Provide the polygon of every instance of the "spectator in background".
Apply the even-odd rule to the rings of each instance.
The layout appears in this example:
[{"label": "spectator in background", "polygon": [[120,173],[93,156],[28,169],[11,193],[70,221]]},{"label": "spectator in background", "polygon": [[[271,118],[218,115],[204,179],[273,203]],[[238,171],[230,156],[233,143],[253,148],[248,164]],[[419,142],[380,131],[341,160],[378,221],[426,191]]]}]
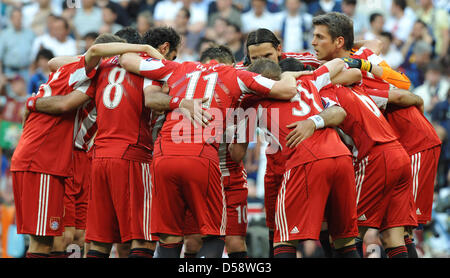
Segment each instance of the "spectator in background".
[{"label": "spectator in background", "polygon": [[427,65],[431,60],[432,53],[432,49],[430,45],[424,41],[420,40],[415,43],[412,54],[409,59],[404,61],[404,63],[399,67],[400,71],[405,73],[409,78],[414,88],[418,87],[424,82],[424,78],[425,72]]},{"label": "spectator in background", "polygon": [[241,18],[242,20],[242,26],[243,26],[242,30],[245,35],[257,29],[262,28],[266,28],[272,31],[279,36],[280,32],[280,23],[275,14],[271,13],[267,10],[267,0],[251,0],[251,10],[243,14]]},{"label": "spectator in background", "polygon": [[99,35],[99,33],[95,32],[88,32],[83,38],[84,42],[83,43],[84,46],[81,52],[80,50],[79,53],[84,53],[93,45],[95,40]]},{"label": "spectator in background", "polygon": [[33,43],[31,56],[34,60],[40,48],[45,48],[50,50],[56,56],[73,56],[78,54],[76,43],[74,39],[69,36],[70,31],[69,28],[69,24],[65,18],[61,17],[54,17],[54,19],[50,25],[50,32],[40,36],[36,38]]},{"label": "spectator in background", "polygon": [[354,36],[356,41],[357,40],[361,40],[363,37],[365,32],[367,32],[368,28],[368,21],[366,16],[360,13],[357,13],[356,10],[357,1],[355,0],[342,0],[341,4],[341,8],[342,12],[353,20]]},{"label": "spectator in background", "polygon": [[285,0],[285,10],[282,14],[280,19],[281,21],[281,29],[280,34],[283,41],[283,52],[301,52],[306,49],[310,48],[310,43],[312,24],[312,15],[305,12],[301,12],[301,0]]},{"label": "spectator in background", "polygon": [[151,12],[147,10],[144,11],[139,13],[136,20],[136,28],[140,35],[142,36],[149,30],[153,27],[153,18]]},{"label": "spectator in background", "polygon": [[342,12],[340,0],[313,0],[308,6],[308,11],[311,15],[315,16],[321,14],[331,12]]},{"label": "spectator in background", "polygon": [[407,5],[406,0],[393,0],[390,11],[392,15],[387,19],[385,24],[384,29],[392,34],[394,38],[394,43],[399,47],[401,47],[403,43],[407,40],[413,28],[416,17],[406,13],[405,9]]},{"label": "spectator in background", "polygon": [[193,0],[181,0],[183,7],[187,8],[189,11],[191,16],[190,16],[188,28],[190,32],[195,33],[200,33],[205,30],[203,29],[206,27],[208,18],[207,17],[207,12],[201,7],[197,5],[195,5]]},{"label": "spectator in background", "polygon": [[227,20],[220,17],[216,19],[212,28],[208,28],[205,33],[205,37],[212,40],[217,44],[225,44],[226,42],[226,37],[225,37],[227,30],[228,24],[229,24]]},{"label": "spectator in background", "polygon": [[241,61],[244,59],[245,55],[245,47],[243,41],[243,36],[240,28],[237,24],[231,23],[229,23],[226,30],[225,37],[226,44],[230,49],[232,51],[236,61]]},{"label": "spectator in background", "polygon": [[173,26],[176,15],[178,11],[183,5],[183,3],[179,0],[164,0],[160,1],[156,4],[153,16],[155,23],[156,26]]},{"label": "spectator in background", "polygon": [[438,60],[434,60],[428,64],[427,69],[425,75],[425,82],[421,85],[416,88],[413,92],[418,95],[423,99],[425,111],[428,117],[431,113],[437,103],[440,102],[445,101],[447,97],[447,93],[450,88],[449,82],[443,74],[443,69],[441,64]]},{"label": "spectator in background", "polygon": [[433,36],[436,40],[435,52],[441,57],[448,55],[449,41],[449,24],[450,24],[448,11],[434,7],[432,0],[420,0],[420,7],[417,11],[417,15],[419,19],[426,23],[433,31]]},{"label": "spectator in background", "polygon": [[408,60],[412,54],[414,46],[416,42],[421,41],[425,42],[430,45],[432,49],[432,53],[434,53],[433,49],[434,51],[433,45],[435,45],[435,41],[433,37],[432,37],[426,24],[421,20],[417,20],[414,24],[413,29],[405,43],[403,45],[401,49],[402,54],[404,58],[404,60]]},{"label": "spectator in background", "polygon": [[102,13],[103,25],[100,27],[99,32],[100,34],[105,33],[111,33],[113,34],[122,29],[124,27],[121,25],[116,23],[118,16],[116,9],[111,3],[109,3],[104,7],[102,9]]},{"label": "spectator in background", "polygon": [[17,75],[7,80],[9,81],[6,85],[6,103],[2,111],[2,120],[4,120],[12,122],[16,122],[20,123],[22,119],[24,104],[28,96],[27,93],[27,88],[25,80],[19,75]]},{"label": "spectator in background", "polygon": [[373,40],[377,38],[381,33],[383,31],[384,21],[384,17],[381,13],[375,12],[377,13],[372,13],[369,18],[370,26],[369,30],[368,31],[364,33],[364,35],[363,39],[366,40]]},{"label": "spectator in background", "polygon": [[190,12],[186,7],[182,7],[178,12],[176,16],[175,21],[174,29],[182,38],[177,60],[182,61],[191,61],[196,60],[197,56],[195,52],[196,47],[201,37],[198,33],[194,33],[189,30],[188,25],[191,16]]},{"label": "spectator in background", "polygon": [[212,40],[205,37],[204,37],[199,40],[199,41],[196,48],[197,51],[195,52],[198,54],[200,54],[208,48],[213,46],[217,44]]},{"label": "spectator in background", "polygon": [[[73,24],[75,28],[76,37],[79,39],[81,38],[89,32],[98,32],[103,23],[102,15],[102,11],[99,7],[95,6],[95,0],[82,0],[82,8],[76,8],[76,13],[73,20]],[[57,56],[55,52],[56,57]]]},{"label": "spectator in background", "polygon": [[60,1],[58,6],[55,1],[47,0],[38,0],[31,4],[26,5],[22,8],[23,16],[24,16],[23,21],[24,27],[32,29],[36,36],[43,35],[47,31],[47,19],[51,14],[56,15],[60,15],[62,11],[62,5]]},{"label": "spectator in background", "polygon": [[391,33],[387,32],[380,32],[382,33],[378,36],[382,43],[382,46],[380,56],[383,60],[387,61],[390,66],[394,69],[397,69],[403,62],[404,58],[402,54],[398,49],[396,45],[393,42],[393,37]]},{"label": "spectator in background", "polygon": [[236,8],[232,5],[234,1],[230,0],[218,0],[215,2],[217,7],[217,11],[211,14],[208,19],[208,27],[213,27],[214,24],[217,18],[221,17],[227,19],[228,22],[236,25],[240,27],[240,29],[242,25],[241,20],[241,12]]},{"label": "spectator in background", "polygon": [[[121,4],[129,1],[118,1],[112,0],[114,1],[106,0],[97,0],[96,3],[99,8],[102,8],[108,5],[110,5],[114,8],[117,15],[117,18],[116,23],[117,23],[123,26],[129,26],[131,23],[130,15],[129,10],[135,6],[133,5],[129,5],[125,6]],[[134,13],[135,13],[141,10],[135,10],[132,17],[135,19]]]},{"label": "spectator in background", "polygon": [[40,85],[46,83],[48,80],[49,75],[51,71],[48,65],[48,63],[54,56],[50,50],[46,49],[41,49],[38,53],[34,63],[36,68],[35,73],[32,75],[28,84],[28,94],[37,93]]},{"label": "spectator in background", "polygon": [[22,26],[22,14],[21,9],[15,8],[11,11],[10,18],[10,26],[6,29],[0,32],[0,76],[4,74],[9,78],[19,73],[26,81],[29,78],[28,73],[29,67],[32,61],[31,56],[31,46],[35,37],[32,31]]}]

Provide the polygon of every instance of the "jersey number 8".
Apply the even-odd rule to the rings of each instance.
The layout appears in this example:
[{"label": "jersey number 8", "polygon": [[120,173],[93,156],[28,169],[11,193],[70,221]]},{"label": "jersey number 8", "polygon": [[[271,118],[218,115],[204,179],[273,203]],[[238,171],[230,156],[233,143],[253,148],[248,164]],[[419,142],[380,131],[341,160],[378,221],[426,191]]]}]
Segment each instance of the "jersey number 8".
[{"label": "jersey number 8", "polygon": [[[126,71],[125,69],[118,67],[114,67],[110,72],[108,76],[108,84],[105,88],[103,94],[103,103],[107,109],[113,109],[117,107],[120,103],[123,95],[123,87],[121,83],[123,82],[125,77]],[[111,92],[114,87],[114,96],[111,100]],[[119,73],[117,76],[117,72]]]}]

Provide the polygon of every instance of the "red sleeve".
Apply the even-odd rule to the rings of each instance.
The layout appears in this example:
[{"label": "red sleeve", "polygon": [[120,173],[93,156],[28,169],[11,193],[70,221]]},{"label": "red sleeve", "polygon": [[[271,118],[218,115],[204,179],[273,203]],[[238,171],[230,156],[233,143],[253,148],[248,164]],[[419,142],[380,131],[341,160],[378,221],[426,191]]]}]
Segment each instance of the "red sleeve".
[{"label": "red sleeve", "polygon": [[385,110],[387,106],[389,97],[389,90],[381,90],[377,89],[365,88],[365,91],[369,96],[376,104],[379,109]]},{"label": "red sleeve", "polygon": [[[337,105],[341,106],[338,100],[338,98],[335,90],[340,89],[336,86],[332,86],[334,87],[328,87],[320,91],[319,95],[320,95],[324,104],[330,104]],[[325,105],[324,106],[326,109]]]},{"label": "red sleeve", "polygon": [[243,70],[237,70],[236,72],[237,76],[237,80],[239,87],[243,93],[253,93],[264,96],[268,95],[276,81],[266,78],[259,74],[254,73]]},{"label": "red sleeve", "polygon": [[324,88],[333,83],[331,83],[328,67],[324,66],[320,66],[319,68],[313,71],[313,74],[304,76],[302,76],[298,79],[303,80],[310,80],[317,90],[319,92]]},{"label": "red sleeve", "polygon": [[84,55],[80,57],[79,61],[74,64],[70,69],[67,69],[72,71],[69,78],[68,85],[71,86],[74,90],[81,86],[85,86],[85,81],[89,80],[95,76],[97,69],[97,68],[92,69],[88,74],[86,71],[86,64],[85,57]]},{"label": "red sleeve", "polygon": [[139,69],[140,71],[140,75],[149,79],[154,80],[166,82],[168,80],[175,70],[180,64],[176,62],[167,60],[162,60],[151,58],[141,60]]}]

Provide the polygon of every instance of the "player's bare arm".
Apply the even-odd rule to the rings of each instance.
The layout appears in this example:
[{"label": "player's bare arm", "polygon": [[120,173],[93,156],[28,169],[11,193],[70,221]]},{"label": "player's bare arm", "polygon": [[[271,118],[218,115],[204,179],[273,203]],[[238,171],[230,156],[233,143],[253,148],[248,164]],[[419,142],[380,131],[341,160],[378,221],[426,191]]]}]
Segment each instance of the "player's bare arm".
[{"label": "player's bare arm", "polygon": [[405,107],[413,106],[417,106],[422,113],[424,112],[424,104],[423,100],[420,96],[413,94],[413,93],[406,90],[400,89],[390,89],[389,92],[388,104],[394,104],[398,106]]},{"label": "player's bare arm", "polygon": [[347,69],[345,67],[343,70],[331,79],[332,84],[350,85],[359,82],[362,78],[362,74],[360,70],[355,68],[351,68]]},{"label": "player's bare arm", "polygon": [[290,98],[294,97],[297,92],[296,85],[296,78],[300,76],[301,72],[295,73],[297,72],[285,72],[281,74],[281,78],[280,80],[275,82],[270,92],[269,97],[276,99],[287,100],[292,99]]},{"label": "player's bare arm", "polygon": [[324,66],[328,69],[331,81],[336,75],[337,75],[342,72],[343,68],[344,70],[345,63],[342,59],[336,58],[323,64],[322,66]]},{"label": "player's bare arm", "polygon": [[[61,96],[62,95],[55,96],[43,97],[39,97],[35,99],[34,111],[43,113],[52,114],[60,114],[68,112],[73,110],[77,108],[83,104],[91,98],[81,91],[75,90],[69,94]],[[28,105],[27,103],[27,107],[31,107]],[[30,112],[34,110],[32,108]]]},{"label": "player's bare arm", "polygon": [[131,72],[135,74],[139,74],[140,72],[140,63],[142,59],[140,56],[135,53],[125,53],[119,57],[119,62],[122,67],[129,72]]},{"label": "player's bare arm", "polygon": [[164,58],[158,51],[149,45],[139,44],[133,44],[125,43],[113,42],[111,43],[103,43],[94,45],[89,48],[85,55],[86,63],[86,71],[88,72],[97,66],[100,61],[102,57],[108,57],[112,56],[119,55],[130,52],[144,52],[153,57]]},{"label": "player's bare arm", "polygon": [[[194,126],[197,126],[196,122],[205,128],[209,122],[212,118],[210,114],[206,111],[202,109],[202,103],[208,102],[208,98],[204,98],[202,99],[180,99],[178,107],[183,114],[192,122]],[[173,97],[167,94],[162,92],[162,87],[151,85],[144,88],[145,106],[156,111],[169,111],[174,109],[173,105],[174,105]]]},{"label": "player's bare arm", "polygon": [[295,148],[303,141],[313,135],[314,131],[318,129],[328,127],[335,127],[344,121],[346,116],[346,112],[341,106],[334,105],[325,109],[320,113],[311,117],[306,120],[296,122],[291,124],[286,127],[294,129],[286,136],[287,143],[287,147],[291,148]]},{"label": "player's bare arm", "polygon": [[378,55],[382,52],[381,51],[383,44],[381,40],[377,39],[372,39],[374,40],[365,40],[355,41],[353,47],[357,49],[362,48],[360,47],[365,47],[371,50],[376,54]]},{"label": "player's bare arm", "polygon": [[82,56],[57,56],[59,57],[55,57],[48,61],[48,65],[51,71],[54,72],[58,70],[61,67],[65,65],[73,62],[77,62],[80,58]]},{"label": "player's bare arm", "polygon": [[242,161],[245,156],[248,147],[248,143],[232,143],[228,146],[230,154],[232,160],[238,163]]}]

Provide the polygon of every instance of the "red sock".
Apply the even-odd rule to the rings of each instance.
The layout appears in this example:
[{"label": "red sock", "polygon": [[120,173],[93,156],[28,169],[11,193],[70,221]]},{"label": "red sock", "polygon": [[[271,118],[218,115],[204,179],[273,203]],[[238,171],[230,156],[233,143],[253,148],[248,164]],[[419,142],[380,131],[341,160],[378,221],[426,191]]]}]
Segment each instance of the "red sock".
[{"label": "red sock", "polygon": [[28,258],[49,258],[49,254],[41,253],[33,253],[27,252],[25,257]]},{"label": "red sock", "polygon": [[386,248],[385,251],[389,259],[390,258],[408,258],[408,253],[407,249],[405,245],[401,245],[403,246],[400,246],[392,248]]},{"label": "red sock", "polygon": [[279,245],[274,247],[274,258],[296,258],[296,247],[289,245]]}]

